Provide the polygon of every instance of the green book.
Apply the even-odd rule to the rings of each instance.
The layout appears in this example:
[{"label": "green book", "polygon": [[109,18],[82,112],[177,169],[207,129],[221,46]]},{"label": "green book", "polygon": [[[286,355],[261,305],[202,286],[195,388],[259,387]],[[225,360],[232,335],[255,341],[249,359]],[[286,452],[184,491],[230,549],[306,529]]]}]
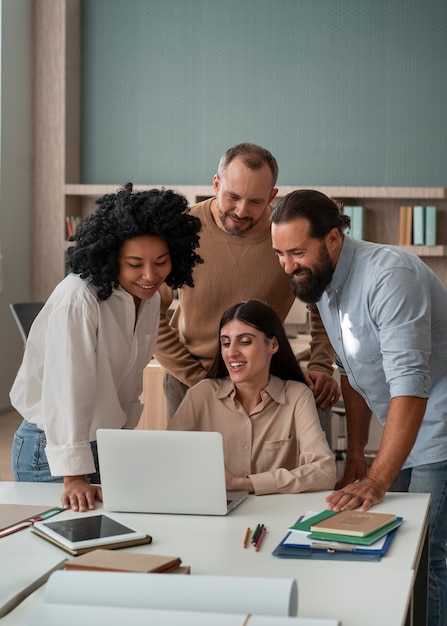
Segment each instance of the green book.
[{"label": "green book", "polygon": [[432,246],[436,245],[436,206],[425,206],[425,245]]},{"label": "green book", "polygon": [[365,214],[364,207],[360,205],[352,206],[352,211],[351,236],[355,239],[362,240],[364,236],[364,226]]},{"label": "green book", "polygon": [[310,532],[310,526],[318,522],[333,516],[338,512],[327,509],[318,514],[315,515],[303,521],[298,521],[293,525],[289,527],[289,530],[296,530],[306,532]]},{"label": "green book", "polygon": [[421,206],[413,206],[413,245],[424,245],[425,241],[425,207]]}]

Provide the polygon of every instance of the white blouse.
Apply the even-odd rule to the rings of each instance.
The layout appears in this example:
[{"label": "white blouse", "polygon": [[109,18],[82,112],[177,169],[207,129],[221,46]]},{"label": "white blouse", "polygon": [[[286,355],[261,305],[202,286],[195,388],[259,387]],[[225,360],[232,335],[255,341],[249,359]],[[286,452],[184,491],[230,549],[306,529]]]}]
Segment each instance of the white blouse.
[{"label": "white blouse", "polygon": [[160,297],[157,292],[151,299],[141,302],[137,319],[133,296],[119,286],[106,301],[98,301],[94,285],[75,274],[69,274],[54,290],[30,330],[22,363],[10,393],[11,403],[24,418],[45,431],[47,441],[46,452],[52,475],[85,475],[95,471],[90,442],[95,441],[97,428],[135,428],[143,409],[139,399],[142,390],[143,370],[152,357],[157,338],[160,313]]}]

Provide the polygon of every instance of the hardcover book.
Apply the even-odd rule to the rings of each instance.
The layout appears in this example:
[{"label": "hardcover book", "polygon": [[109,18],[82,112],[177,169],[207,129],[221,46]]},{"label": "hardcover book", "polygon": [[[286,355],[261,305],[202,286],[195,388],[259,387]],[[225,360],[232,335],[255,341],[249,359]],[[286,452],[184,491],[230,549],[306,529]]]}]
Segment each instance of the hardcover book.
[{"label": "hardcover book", "polygon": [[352,206],[353,215],[351,225],[351,233],[352,237],[358,240],[362,240],[364,236],[364,218],[365,216],[364,207],[360,205]]},{"label": "hardcover book", "polygon": [[425,245],[432,246],[436,245],[436,206],[426,206],[425,209]]},{"label": "hardcover book", "polygon": [[412,241],[412,206],[401,206],[399,216],[399,236],[398,245],[402,246],[407,245],[411,245]]},{"label": "hardcover book", "polygon": [[66,561],[64,569],[75,570],[106,571],[122,571],[142,573],[163,573],[178,568],[181,564],[181,559],[178,557],[139,553],[129,552],[122,552],[118,553],[107,549],[95,549],[85,554]]},{"label": "hardcover book", "polygon": [[311,525],[309,530],[317,532],[324,532],[329,534],[355,536],[358,537],[365,537],[396,520],[396,515],[392,514],[379,513],[368,511],[356,511],[343,511],[335,515]]},{"label": "hardcover book", "polygon": [[413,206],[413,245],[424,245],[425,241],[425,206]]}]

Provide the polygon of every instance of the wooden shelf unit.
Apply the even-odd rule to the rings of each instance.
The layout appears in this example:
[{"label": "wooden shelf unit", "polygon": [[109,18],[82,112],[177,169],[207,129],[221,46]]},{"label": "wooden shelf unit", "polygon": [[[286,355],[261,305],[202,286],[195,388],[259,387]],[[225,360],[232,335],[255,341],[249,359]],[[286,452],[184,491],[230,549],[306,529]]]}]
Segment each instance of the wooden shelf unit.
[{"label": "wooden shelf unit", "polygon": [[[41,0],[33,4],[34,72],[33,91],[34,95],[33,120],[34,135],[33,190],[33,244],[32,297],[36,300],[45,300],[65,273],[64,262],[67,243],[66,216],[84,216],[94,208],[94,200],[105,193],[114,193],[125,181],[115,184],[80,184],[80,95],[81,53],[80,48],[81,0]],[[397,245],[399,229],[399,206],[404,205],[435,205],[437,209],[437,246],[410,246],[408,249],[420,255],[447,286],[447,188],[407,187],[336,187],[305,185],[298,181],[295,186],[280,186],[278,197],[303,187],[317,189],[346,205],[362,204],[365,209],[364,235],[367,240]],[[212,185],[155,184],[135,185],[135,189],[170,188],[184,194],[190,204],[213,195]]]},{"label": "wooden shelf unit", "polygon": [[[346,205],[362,204],[365,209],[365,239],[370,241],[397,245],[399,229],[399,209],[401,205],[428,204],[437,206],[437,239],[439,243],[434,246],[404,246],[405,249],[414,253],[423,258],[426,263],[440,275],[444,283],[447,284],[447,188],[357,187],[335,187],[315,186],[314,188]],[[84,216],[94,209],[94,200],[103,194],[116,192],[120,185],[98,185],[66,184],[65,189],[65,199],[66,215]],[[135,189],[140,190],[163,187],[172,189],[184,195],[191,205],[200,200],[214,195],[212,185],[163,185],[154,183],[149,185],[135,185]],[[307,187],[298,184],[294,186],[279,186],[278,199],[294,190]]]}]

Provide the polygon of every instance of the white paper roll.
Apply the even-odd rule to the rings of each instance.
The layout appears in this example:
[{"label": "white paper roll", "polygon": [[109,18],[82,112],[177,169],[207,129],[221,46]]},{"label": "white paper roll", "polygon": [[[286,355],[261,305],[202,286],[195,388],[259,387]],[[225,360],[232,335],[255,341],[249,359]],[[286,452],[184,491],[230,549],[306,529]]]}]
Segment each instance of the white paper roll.
[{"label": "white paper roll", "polygon": [[107,606],[227,613],[291,616],[297,616],[298,596],[296,580],[289,578],[277,578],[193,575],[183,576],[172,574],[145,574],[112,572],[58,571],[51,576],[46,587],[45,601],[49,603],[78,604],[93,606]]}]

